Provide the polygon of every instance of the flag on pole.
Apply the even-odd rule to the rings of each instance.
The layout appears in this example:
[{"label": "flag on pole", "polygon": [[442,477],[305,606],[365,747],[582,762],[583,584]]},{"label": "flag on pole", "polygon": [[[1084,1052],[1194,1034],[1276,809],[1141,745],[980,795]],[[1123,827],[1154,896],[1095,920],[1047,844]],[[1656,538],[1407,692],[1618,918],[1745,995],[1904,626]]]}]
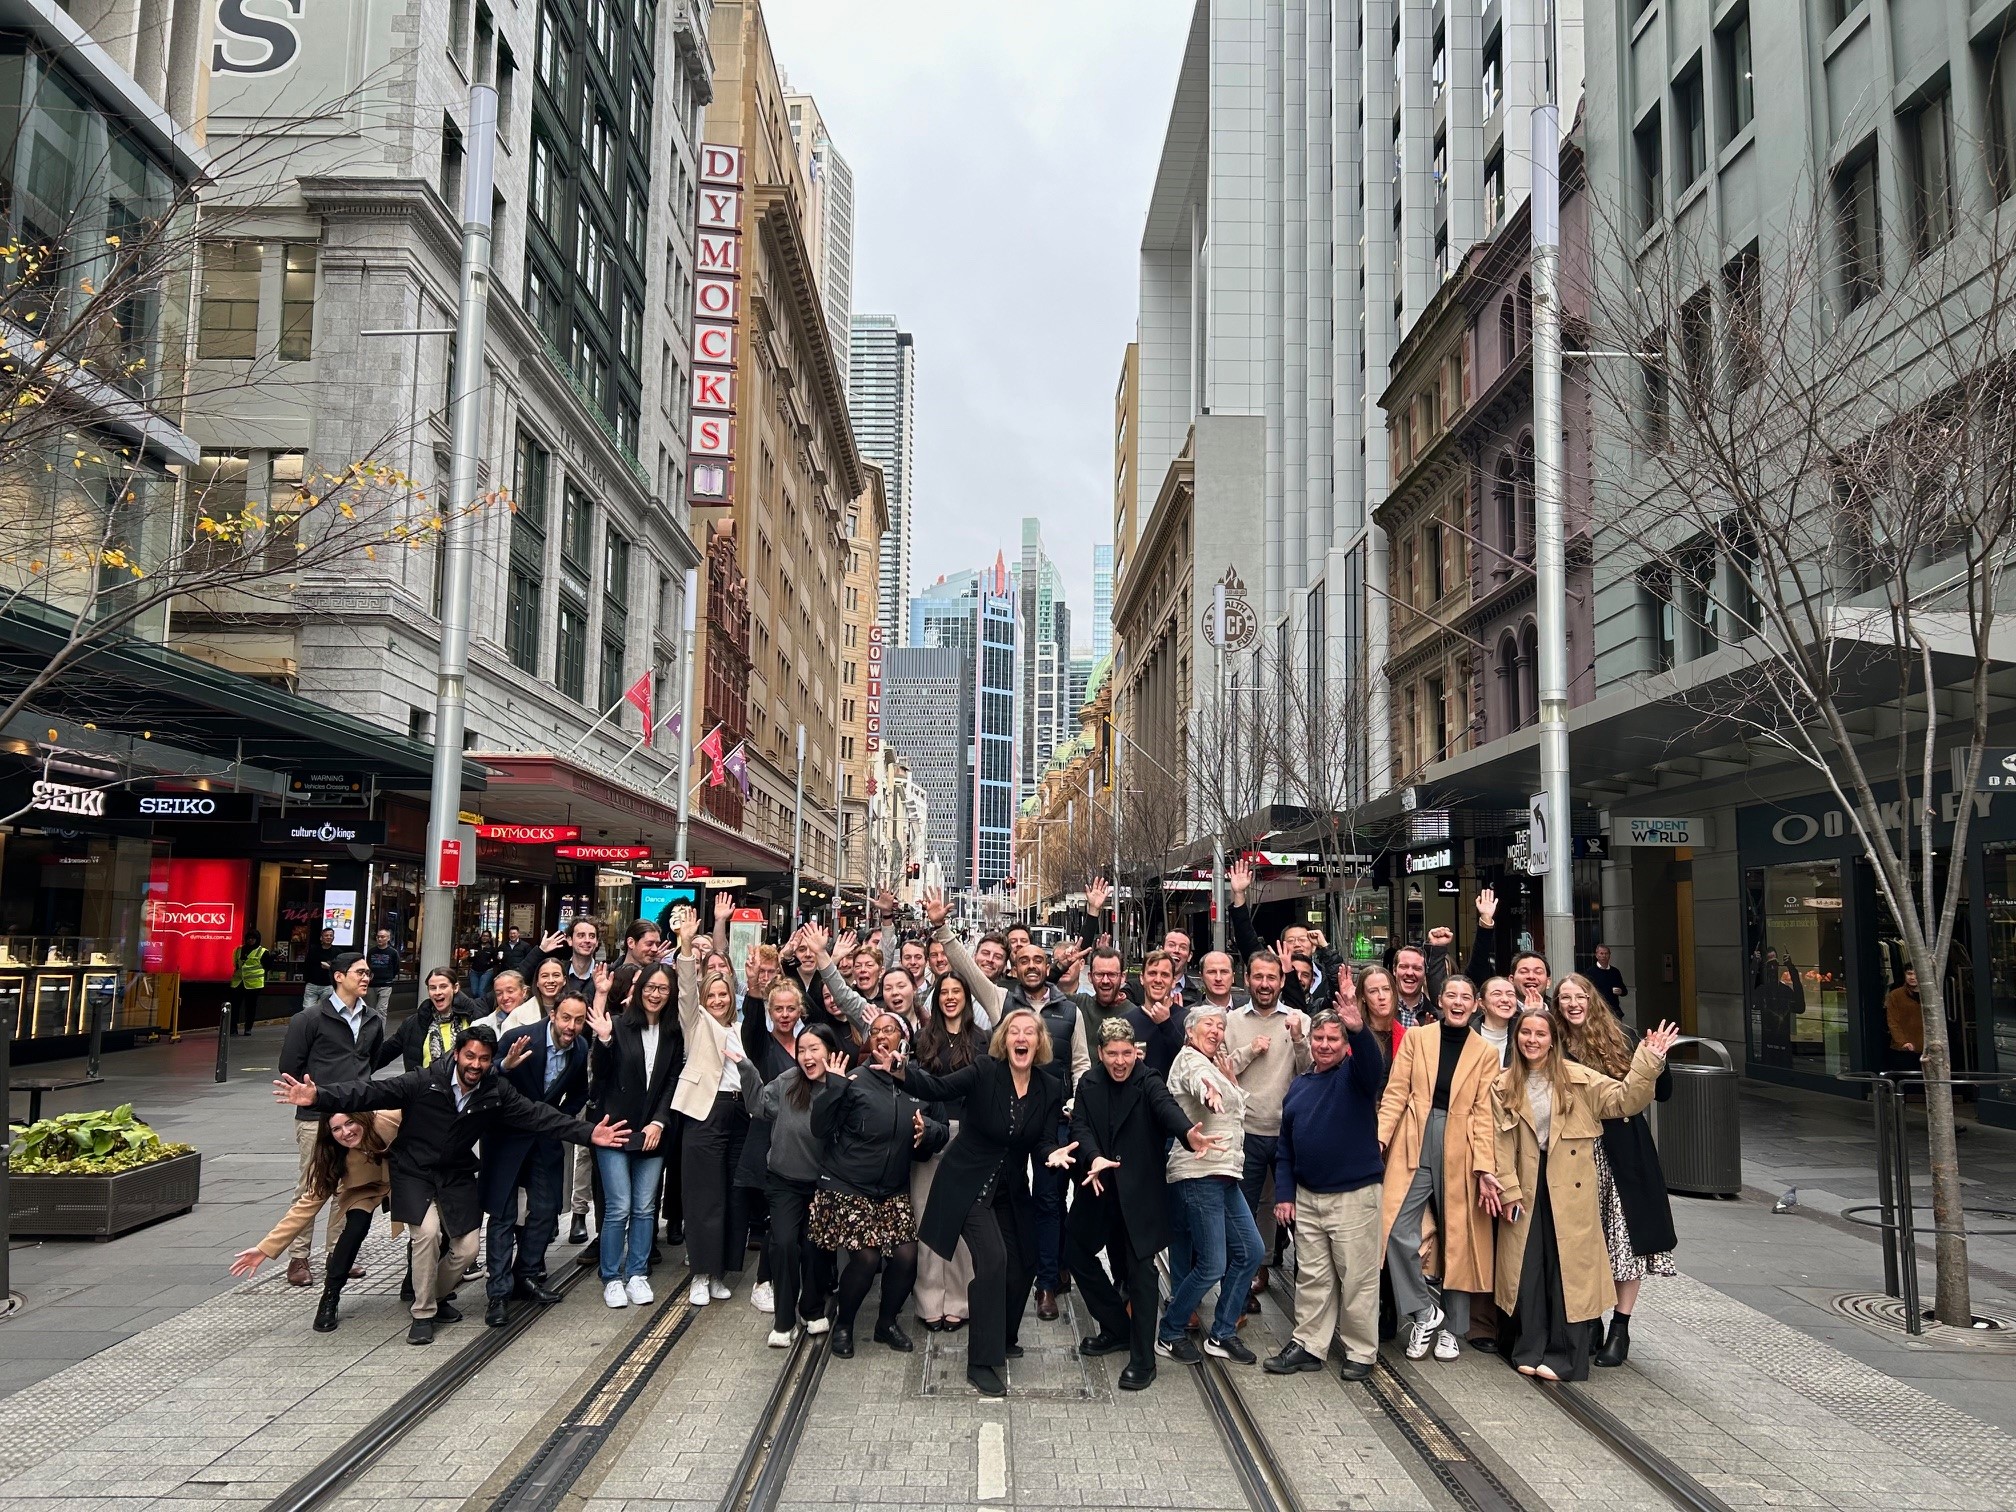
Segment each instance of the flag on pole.
[{"label": "flag on pole", "polygon": [[752,787],[747,768],[746,743],[740,744],[723,759],[722,766],[735,780],[745,801],[750,797]]},{"label": "flag on pole", "polygon": [[661,723],[660,728],[668,730],[675,741],[680,737],[683,731],[683,711],[674,708]]},{"label": "flag on pole", "polygon": [[651,745],[654,728],[652,701],[653,695],[652,674],[647,670],[625,691],[624,699],[638,709],[642,717],[643,727],[643,743],[647,746]]},{"label": "flag on pole", "polygon": [[723,767],[724,757],[722,738],[723,727],[717,724],[699,744],[698,749],[710,762],[708,786],[722,786],[726,779]]}]

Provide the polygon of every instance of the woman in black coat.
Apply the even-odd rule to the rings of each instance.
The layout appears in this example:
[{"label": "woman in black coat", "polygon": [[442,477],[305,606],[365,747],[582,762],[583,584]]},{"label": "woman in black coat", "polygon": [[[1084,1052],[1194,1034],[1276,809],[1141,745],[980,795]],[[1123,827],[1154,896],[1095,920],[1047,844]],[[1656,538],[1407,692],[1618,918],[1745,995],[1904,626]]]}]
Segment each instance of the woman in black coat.
[{"label": "woman in black coat", "polygon": [[964,1119],[937,1172],[918,1234],[925,1246],[950,1259],[963,1237],[973,1260],[967,1376],[978,1392],[995,1398],[1007,1394],[1001,1371],[1007,1360],[1023,1353],[1015,1341],[1037,1265],[1026,1163],[1030,1157],[1059,1169],[1069,1165],[1072,1147],[1056,1145],[1063,1100],[1062,1082],[1041,1069],[1052,1058],[1051,1038],[1040,1017],[1027,1007],[1008,1012],[994,1029],[986,1058],[939,1078],[892,1052],[876,1047],[877,1064],[890,1069],[912,1094],[934,1101],[964,1099]]},{"label": "woman in black coat", "polygon": [[671,1098],[683,1057],[683,1044],[675,1011],[676,983],[671,969],[661,964],[648,967],[630,978],[628,1003],[614,1023],[601,1003],[591,1007],[588,1024],[592,1034],[590,1110],[629,1126],[630,1136],[623,1148],[597,1150],[597,1166],[604,1203],[598,1253],[605,1304],[613,1308],[655,1301],[646,1274],[655,1231],[654,1214],[663,1167]]},{"label": "woman in black coat", "polygon": [[[1630,1324],[1644,1276],[1677,1274],[1670,1251],[1678,1244],[1663,1172],[1647,1118],[1642,1112],[1627,1118],[1604,1120],[1596,1155],[1599,1207],[1618,1299],[1606,1337],[1599,1326],[1594,1365],[1621,1366],[1628,1358]],[[1583,975],[1569,973],[1555,988],[1556,1033],[1568,1057],[1608,1076],[1621,1078],[1620,1066],[1627,1072],[1638,1043]],[[1663,1103],[1673,1094],[1671,1069],[1661,1071],[1654,1098]]]},{"label": "woman in black coat", "polygon": [[[1118,1380],[1122,1390],[1144,1389],[1156,1376],[1154,1346],[1160,1283],[1154,1259],[1169,1243],[1165,1149],[1171,1139],[1182,1140],[1195,1151],[1209,1146],[1200,1124],[1193,1124],[1156,1073],[1143,1062],[1132,1027],[1125,1018],[1109,1018],[1100,1025],[1095,1063],[1078,1083],[1070,1125],[1081,1188],[1070,1210],[1065,1239],[1066,1268],[1079,1284],[1100,1331],[1079,1343],[1084,1356],[1129,1352],[1130,1361]],[[1103,1248],[1110,1258],[1114,1279],[1109,1279],[1097,1256]]]},{"label": "woman in black coat", "polygon": [[879,1065],[861,1068],[839,1082],[837,1096],[819,1095],[811,1105],[811,1132],[824,1145],[819,1186],[808,1218],[808,1232],[818,1248],[847,1256],[837,1286],[830,1352],[841,1359],[854,1356],[853,1322],[879,1272],[882,1280],[875,1340],[899,1352],[912,1352],[914,1345],[897,1320],[915,1282],[917,1229],[909,1195],[911,1163],[941,1150],[947,1137],[944,1125],[927,1117],[922,1103],[891,1078],[890,1065],[899,1062],[904,1027],[893,1014],[881,1014],[869,1026],[869,1044],[882,1057]]}]

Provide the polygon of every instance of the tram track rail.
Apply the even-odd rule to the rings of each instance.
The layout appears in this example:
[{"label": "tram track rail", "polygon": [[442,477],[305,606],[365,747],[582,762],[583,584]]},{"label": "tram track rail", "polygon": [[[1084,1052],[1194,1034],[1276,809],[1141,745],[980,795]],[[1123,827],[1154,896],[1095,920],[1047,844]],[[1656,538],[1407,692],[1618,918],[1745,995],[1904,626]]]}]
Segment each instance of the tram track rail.
[{"label": "tram track rail", "polygon": [[828,1362],[830,1333],[813,1336],[800,1328],[757,1425],[751,1435],[717,1512],[768,1512],[780,1505],[789,1475]]}]

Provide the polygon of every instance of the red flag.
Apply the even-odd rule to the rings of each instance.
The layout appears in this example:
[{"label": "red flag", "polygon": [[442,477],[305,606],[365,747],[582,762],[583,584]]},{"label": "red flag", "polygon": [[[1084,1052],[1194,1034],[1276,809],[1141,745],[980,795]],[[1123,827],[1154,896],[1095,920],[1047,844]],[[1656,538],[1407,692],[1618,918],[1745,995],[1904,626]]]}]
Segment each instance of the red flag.
[{"label": "red flag", "polygon": [[625,693],[624,698],[641,712],[643,723],[643,739],[646,746],[651,746],[654,727],[652,704],[652,674],[647,670]]},{"label": "red flag", "polygon": [[709,786],[719,786],[725,784],[726,776],[723,767],[724,757],[721,726],[717,724],[699,744],[698,750],[710,760]]}]

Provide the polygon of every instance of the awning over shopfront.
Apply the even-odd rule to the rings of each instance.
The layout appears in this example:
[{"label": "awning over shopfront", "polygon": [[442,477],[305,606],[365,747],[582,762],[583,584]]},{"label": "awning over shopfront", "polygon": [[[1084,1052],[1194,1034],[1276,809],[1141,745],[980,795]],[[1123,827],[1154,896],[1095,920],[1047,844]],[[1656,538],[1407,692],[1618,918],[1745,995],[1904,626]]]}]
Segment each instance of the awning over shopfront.
[{"label": "awning over shopfront", "polygon": [[[486,820],[517,824],[578,826],[584,843],[650,845],[656,860],[670,859],[675,854],[678,816],[675,796],[648,793],[613,780],[610,776],[569,758],[549,753],[482,751],[471,756],[490,776],[481,804]],[[709,867],[716,875],[788,872],[790,856],[722,828],[704,816],[696,805],[689,816],[688,861]]]}]

